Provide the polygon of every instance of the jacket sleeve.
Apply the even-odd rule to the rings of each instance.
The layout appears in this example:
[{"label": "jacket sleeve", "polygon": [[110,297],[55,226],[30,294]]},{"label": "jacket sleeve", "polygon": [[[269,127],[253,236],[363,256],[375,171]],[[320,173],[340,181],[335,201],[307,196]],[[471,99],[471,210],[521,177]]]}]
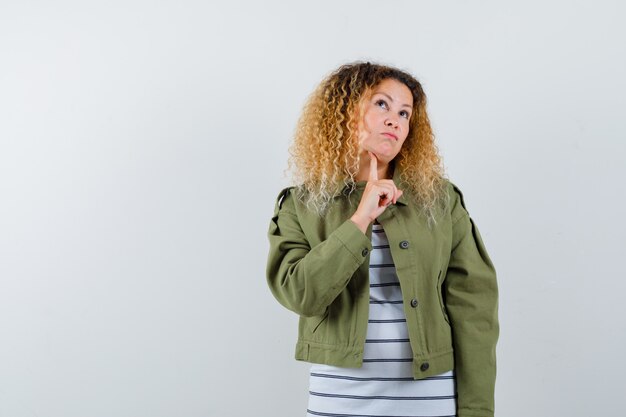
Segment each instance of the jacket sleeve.
[{"label": "jacket sleeve", "polygon": [[496,345],[499,334],[498,311],[498,292],[495,269],[488,255],[477,227],[467,212],[461,191],[452,183],[453,190],[452,207],[452,222],[453,234],[451,255],[444,283],[445,302],[452,330],[458,395],[457,404],[459,417],[492,417],[494,413],[494,394],[496,374]]},{"label": "jacket sleeve", "polygon": [[266,273],[267,282],[273,295],[283,306],[302,316],[314,316],[324,314],[325,310],[346,286],[355,272],[364,261],[372,248],[369,240],[349,218],[326,237],[327,239],[311,248],[301,226],[290,189],[286,188],[280,193],[276,202],[274,213],[269,225],[268,236],[270,245]]}]

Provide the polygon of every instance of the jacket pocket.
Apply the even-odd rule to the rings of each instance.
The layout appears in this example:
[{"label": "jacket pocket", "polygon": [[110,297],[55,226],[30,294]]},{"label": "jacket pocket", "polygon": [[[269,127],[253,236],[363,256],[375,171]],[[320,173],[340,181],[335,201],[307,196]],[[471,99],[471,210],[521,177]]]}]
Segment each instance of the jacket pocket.
[{"label": "jacket pocket", "polygon": [[442,291],[443,279],[444,275],[443,270],[440,270],[439,273],[437,280],[437,292],[441,310],[444,317],[444,318],[449,325],[451,323],[450,322],[445,305],[443,298]]}]

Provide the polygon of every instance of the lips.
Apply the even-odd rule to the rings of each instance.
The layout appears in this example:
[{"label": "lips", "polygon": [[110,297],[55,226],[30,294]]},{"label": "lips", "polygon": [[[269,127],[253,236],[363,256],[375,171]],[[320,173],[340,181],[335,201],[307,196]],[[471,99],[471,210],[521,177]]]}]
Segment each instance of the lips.
[{"label": "lips", "polygon": [[388,132],[383,132],[382,134],[397,141],[398,139],[398,138],[395,134]]}]

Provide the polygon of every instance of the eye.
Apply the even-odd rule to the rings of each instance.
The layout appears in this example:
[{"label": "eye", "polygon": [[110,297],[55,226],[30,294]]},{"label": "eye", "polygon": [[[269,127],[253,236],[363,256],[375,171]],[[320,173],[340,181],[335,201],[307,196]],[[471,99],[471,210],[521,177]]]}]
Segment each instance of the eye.
[{"label": "eye", "polygon": [[408,119],[410,118],[410,114],[408,112],[403,110],[399,113],[401,114],[403,118],[404,117]]},{"label": "eye", "polygon": [[382,99],[380,99],[375,102],[375,103],[378,107],[379,106],[382,104],[385,109],[387,108],[387,103]]}]

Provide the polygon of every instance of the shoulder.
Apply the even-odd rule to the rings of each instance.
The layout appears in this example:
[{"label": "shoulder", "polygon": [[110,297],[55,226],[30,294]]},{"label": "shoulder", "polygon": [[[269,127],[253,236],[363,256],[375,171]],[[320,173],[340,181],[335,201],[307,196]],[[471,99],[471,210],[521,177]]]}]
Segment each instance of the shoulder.
[{"label": "shoulder", "polygon": [[283,188],[279,193],[276,199],[276,205],[279,210],[282,206],[283,202],[288,194],[289,194],[294,187],[292,186],[291,186]]},{"label": "shoulder", "polygon": [[286,212],[296,213],[296,201],[294,194],[296,191],[296,186],[289,186],[284,188],[279,191],[275,201],[275,215],[281,212]]},{"label": "shoulder", "polygon": [[450,206],[449,204],[452,221],[454,223],[458,220],[464,215],[469,215],[462,191],[458,185],[450,180],[446,178],[444,180],[447,184]]},{"label": "shoulder", "polygon": [[464,199],[463,194],[459,186],[448,179],[445,180],[448,184],[450,196],[454,199],[458,200],[458,201],[465,209],[465,203]]}]

